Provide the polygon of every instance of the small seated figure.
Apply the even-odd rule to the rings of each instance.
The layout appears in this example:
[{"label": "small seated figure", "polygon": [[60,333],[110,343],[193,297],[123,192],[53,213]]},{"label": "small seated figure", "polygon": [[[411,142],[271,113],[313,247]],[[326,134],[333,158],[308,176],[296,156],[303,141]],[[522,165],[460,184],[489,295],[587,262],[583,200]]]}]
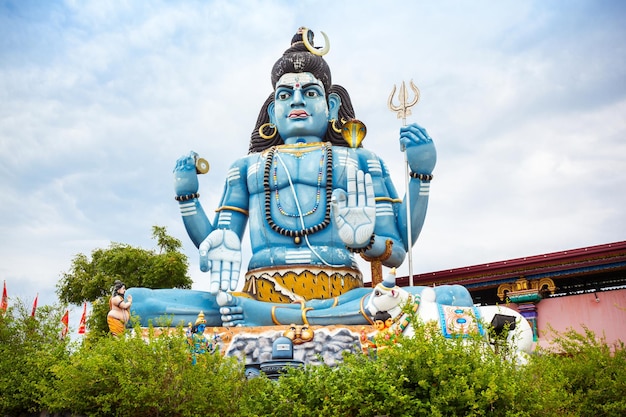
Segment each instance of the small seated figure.
[{"label": "small seated figure", "polygon": [[114,336],[118,336],[124,334],[125,327],[130,318],[130,308],[132,304],[132,295],[128,295],[126,299],[124,299],[126,290],[125,284],[120,280],[116,280],[111,290],[112,294],[109,301],[110,309],[107,316],[107,322],[110,333]]},{"label": "small seated figure", "polygon": [[388,312],[384,311],[377,311],[374,316],[374,325],[379,332],[383,332],[391,327],[393,320],[391,316]]},{"label": "small seated figure", "polygon": [[378,311],[374,314],[373,321],[373,325],[378,332],[371,337],[368,337],[364,327],[361,329],[360,342],[363,353],[367,355],[374,351],[388,347],[389,344],[395,342],[397,334],[392,327],[394,323],[392,315],[385,311]]},{"label": "small seated figure", "polygon": [[[200,201],[196,153],[192,152],[179,158],[174,169],[174,187],[183,222],[189,236],[198,249],[200,268],[210,279],[209,292],[173,289],[153,290],[138,288],[131,289],[137,301],[133,309],[144,325],[162,315],[174,316],[174,325],[189,321],[202,309],[210,326],[262,326],[298,324],[323,325],[350,325],[371,324],[371,319],[364,307],[372,290],[363,287],[363,277],[355,257],[359,256],[389,268],[400,267],[423,227],[428,203],[430,183],[436,162],[436,150],[432,139],[424,128],[416,124],[401,127],[396,144],[404,152],[411,170],[407,196],[400,198],[393,184],[388,167],[378,155],[363,147],[364,125],[357,122],[350,97],[345,88],[332,82],[330,68],[322,56],[328,51],[328,38],[324,49],[313,46],[313,32],[301,27],[291,40],[291,45],[275,63],[271,72],[271,92],[262,107],[251,135],[248,154],[235,161],[227,172],[225,185],[214,220],[209,219]],[[248,226],[252,256],[242,276],[242,239]],[[451,290],[451,297],[471,305],[472,301],[466,289],[459,287]],[[244,89],[254,76],[241,77],[237,89]],[[422,288],[413,287],[409,290],[418,293]],[[236,292],[242,279],[241,292]]]},{"label": "small seated figure", "polygon": [[197,355],[200,355],[208,353],[212,353],[216,350],[216,346],[212,343],[209,340],[204,334],[206,327],[206,320],[203,312],[201,311],[198,315],[194,325],[190,329],[188,337],[188,342],[191,354],[191,361],[194,366],[197,362]]},{"label": "small seated figure", "polygon": [[377,350],[383,349],[389,346],[391,343],[395,343],[398,335],[396,331],[393,327],[394,322],[392,317],[387,311],[379,311],[374,314],[374,324],[378,332],[373,337]]}]

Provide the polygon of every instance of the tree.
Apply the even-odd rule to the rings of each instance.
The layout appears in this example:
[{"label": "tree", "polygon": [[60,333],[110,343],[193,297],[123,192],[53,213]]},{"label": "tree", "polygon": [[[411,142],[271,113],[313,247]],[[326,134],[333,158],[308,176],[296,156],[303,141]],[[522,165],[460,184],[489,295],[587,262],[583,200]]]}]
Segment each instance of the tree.
[{"label": "tree", "polygon": [[192,281],[188,274],[187,256],[180,252],[182,245],[181,241],[168,235],[165,227],[153,226],[151,235],[157,242],[157,250],[148,250],[125,244],[112,242],[107,249],[98,248],[92,251],[91,258],[81,253],[75,256],[69,271],[64,273],[57,285],[57,295],[62,302],[79,305],[86,301],[93,303],[93,313],[86,324],[92,332],[107,332],[106,317],[108,310],[108,299],[113,282],[118,279],[124,282],[127,287],[168,288],[191,288]]}]

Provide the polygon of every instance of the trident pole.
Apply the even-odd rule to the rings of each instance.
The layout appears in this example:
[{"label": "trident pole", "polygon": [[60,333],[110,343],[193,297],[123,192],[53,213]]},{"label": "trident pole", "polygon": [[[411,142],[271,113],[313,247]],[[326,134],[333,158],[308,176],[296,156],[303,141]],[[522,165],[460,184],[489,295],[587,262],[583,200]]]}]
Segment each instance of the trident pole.
[{"label": "trident pole", "polygon": [[[413,281],[412,230],[411,202],[410,195],[410,170],[406,145],[402,143],[401,150],[404,154],[405,170],[405,193],[407,233],[409,284],[411,287],[414,285]],[[390,110],[397,113],[397,118],[402,118],[402,126],[406,127],[406,117],[412,114],[410,109],[418,102],[420,95],[419,91],[411,79],[410,86],[416,96],[409,103],[405,82],[403,81],[398,93],[399,105],[394,105],[393,100],[396,90],[395,83],[388,101],[388,106]]]}]

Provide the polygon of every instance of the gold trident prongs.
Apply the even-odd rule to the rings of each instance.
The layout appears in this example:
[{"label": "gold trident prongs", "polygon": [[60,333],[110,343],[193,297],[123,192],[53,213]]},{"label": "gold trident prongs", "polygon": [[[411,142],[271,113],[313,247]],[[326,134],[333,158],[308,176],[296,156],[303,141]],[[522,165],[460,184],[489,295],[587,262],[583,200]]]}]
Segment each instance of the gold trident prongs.
[{"label": "gold trident prongs", "polygon": [[406,117],[412,114],[410,108],[414,106],[418,101],[420,97],[420,91],[411,79],[410,84],[411,88],[415,94],[414,98],[410,103],[408,100],[408,95],[404,80],[402,83],[399,91],[398,98],[400,104],[397,106],[393,104],[393,100],[396,90],[395,83],[391,93],[388,100],[388,106],[390,110],[397,113],[397,118],[403,120],[403,125],[406,125]]},{"label": "gold trident prongs", "polygon": [[[409,278],[409,285],[413,286],[412,240],[411,209],[410,189],[409,185],[410,181],[410,170],[406,146],[402,143],[401,149],[404,154],[405,164],[405,196],[404,200],[406,205],[406,217],[407,239],[409,249],[407,253]],[[411,79],[410,86],[415,95],[411,102],[408,101],[408,94],[406,88],[405,82],[403,81],[399,91],[399,100],[400,104],[397,106],[393,104],[393,100],[396,90],[395,83],[388,101],[388,106],[390,110],[397,113],[397,118],[402,120],[403,126],[406,126],[406,117],[412,114],[410,109],[418,102],[420,95],[419,91]]]}]

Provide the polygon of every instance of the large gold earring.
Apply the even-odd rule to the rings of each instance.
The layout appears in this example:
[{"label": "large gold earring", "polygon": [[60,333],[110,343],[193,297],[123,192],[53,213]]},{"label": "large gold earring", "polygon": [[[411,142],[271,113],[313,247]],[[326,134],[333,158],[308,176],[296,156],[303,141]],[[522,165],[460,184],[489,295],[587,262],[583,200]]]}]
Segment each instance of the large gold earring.
[{"label": "large gold earring", "polygon": [[336,119],[332,119],[329,121],[334,132],[341,134],[342,132],[341,128],[337,128],[336,125],[337,120]]},{"label": "large gold earring", "polygon": [[[259,134],[262,138],[266,140],[270,140],[276,137],[277,133],[277,127],[272,123],[266,123],[262,125],[261,125],[258,130]],[[273,133],[270,135],[265,135],[263,131],[265,127],[270,127],[268,128],[273,129]]]}]

